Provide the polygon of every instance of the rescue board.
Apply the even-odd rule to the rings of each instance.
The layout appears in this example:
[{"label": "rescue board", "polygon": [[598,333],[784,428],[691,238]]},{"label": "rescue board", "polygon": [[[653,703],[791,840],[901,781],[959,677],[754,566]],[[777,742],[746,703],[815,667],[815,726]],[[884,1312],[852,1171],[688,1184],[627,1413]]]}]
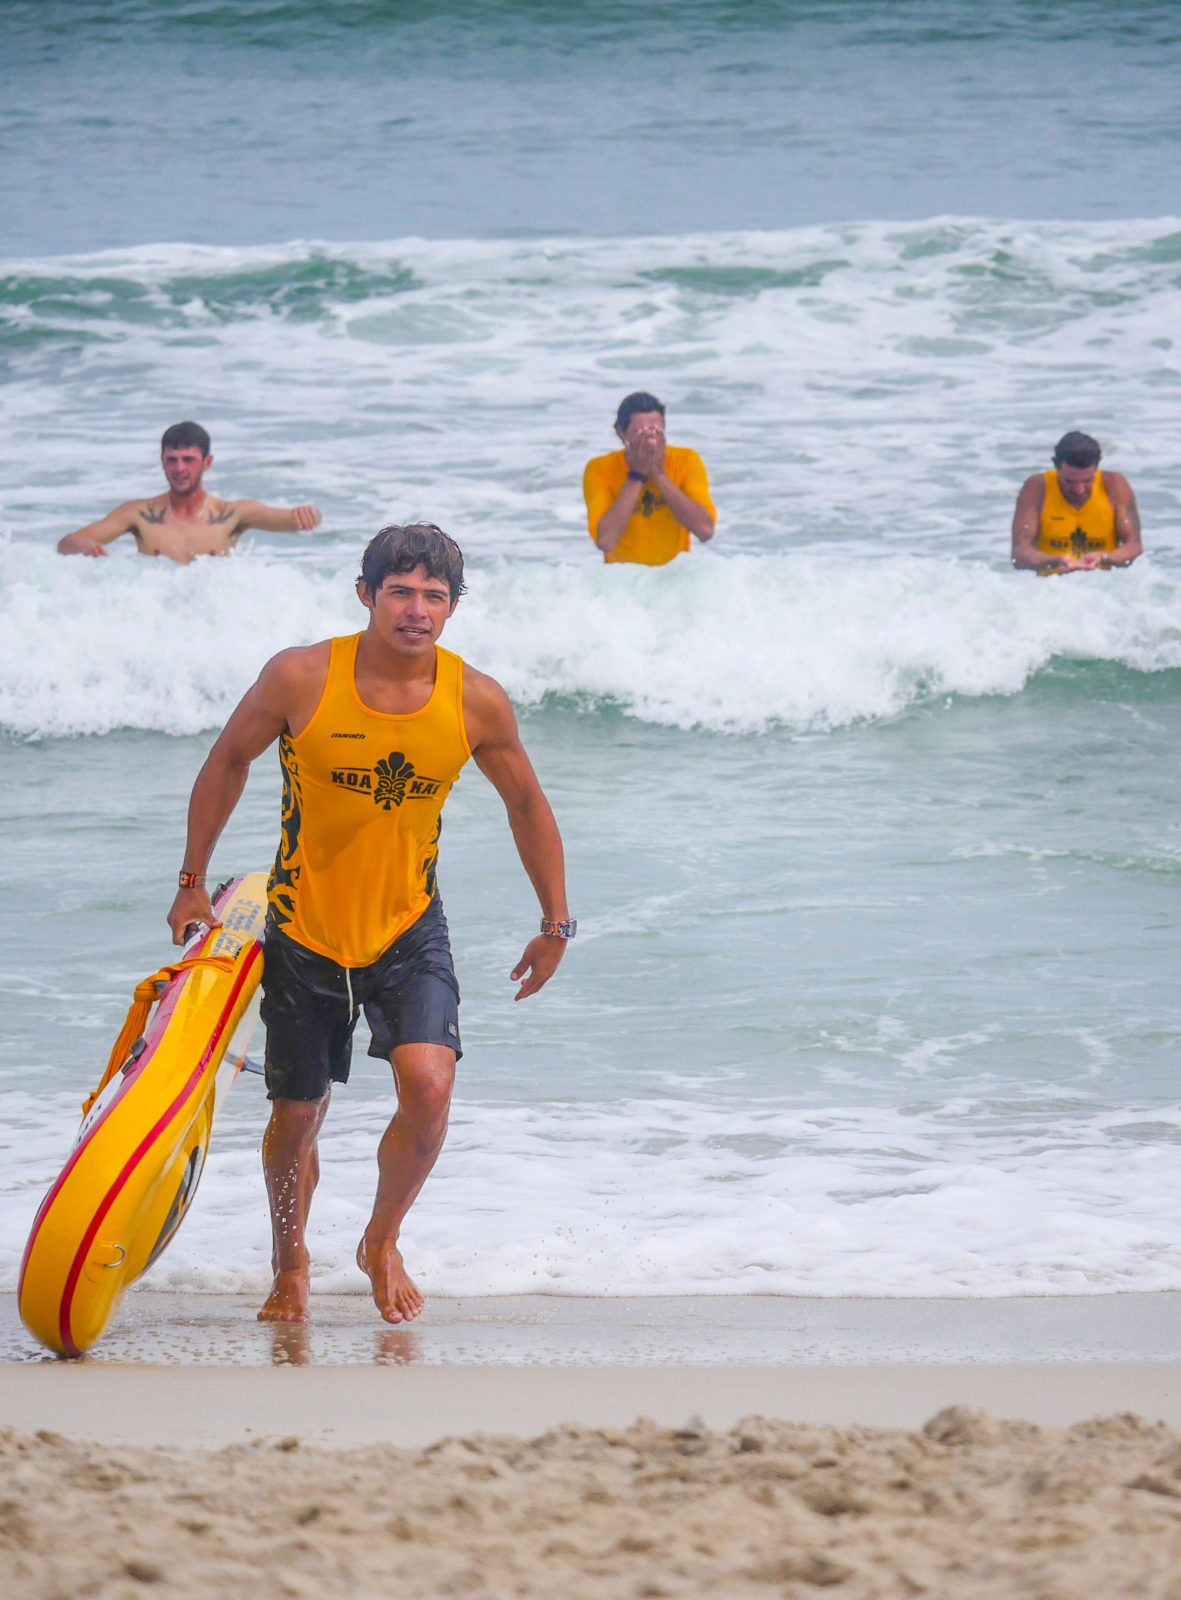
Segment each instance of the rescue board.
[{"label": "rescue board", "polygon": [[101,1338],[125,1289],[159,1258],[181,1223],[197,1190],[218,1105],[244,1062],[257,1015],[266,904],[266,875],[252,874],[227,883],[213,901],[220,924],[189,945],[183,955],[137,987],[134,1001],[99,1085],[83,1106],[83,1118],[70,1157],[40,1206],[24,1251],[18,1293],[20,1314],[27,1329],[47,1347],[64,1356],[79,1356]]}]

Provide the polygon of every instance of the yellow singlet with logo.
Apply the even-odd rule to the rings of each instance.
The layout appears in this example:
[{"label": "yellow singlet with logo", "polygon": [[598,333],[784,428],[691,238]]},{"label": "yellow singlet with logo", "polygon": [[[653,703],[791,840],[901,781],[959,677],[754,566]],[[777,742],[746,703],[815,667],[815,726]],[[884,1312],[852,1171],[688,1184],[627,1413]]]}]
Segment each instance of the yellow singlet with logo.
[{"label": "yellow singlet with logo", "polygon": [[1076,558],[1088,552],[1116,550],[1117,545],[1114,509],[1106,491],[1101,472],[1097,472],[1089,497],[1082,507],[1073,506],[1061,493],[1056,470],[1044,473],[1045,496],[1035,548],[1046,553],[1067,554]]},{"label": "yellow singlet with logo", "polygon": [[311,721],[298,737],[281,735],[280,754],[284,780],[281,841],[268,887],[271,914],[278,929],[302,945],[350,968],[370,964],[421,916],[433,896],[442,806],[470,753],[463,721],[463,662],[457,655],[436,646],[436,683],[424,708],[408,715],[383,714],[363,705],[354,682],[359,635],[333,639],[325,687]]}]

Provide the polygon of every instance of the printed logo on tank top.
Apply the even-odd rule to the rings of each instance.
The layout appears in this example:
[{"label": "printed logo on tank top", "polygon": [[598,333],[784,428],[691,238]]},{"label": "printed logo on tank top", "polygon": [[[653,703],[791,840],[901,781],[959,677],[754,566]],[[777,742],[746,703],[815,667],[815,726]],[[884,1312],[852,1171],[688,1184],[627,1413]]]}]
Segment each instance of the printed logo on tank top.
[{"label": "printed logo on tank top", "polygon": [[637,508],[642,516],[649,519],[657,510],[665,508],[666,503],[662,496],[646,487],[642,494]]},{"label": "printed logo on tank top", "polygon": [[371,767],[340,766],[329,769],[332,785],[372,799],[375,804],[388,811],[391,806],[399,807],[408,800],[433,798],[443,786],[442,781],[419,773],[401,751],[393,751],[386,757],[379,760]]},{"label": "printed logo on tank top", "polygon": [[[1076,557],[1094,550],[1103,550],[1106,543],[1101,539],[1091,538],[1082,527],[1077,526],[1068,534],[1056,527],[1046,532],[1046,542],[1051,549],[1065,551],[1068,547],[1072,554]],[[1051,514],[1046,519],[1049,523],[1064,524],[1070,520],[1060,514]]]}]

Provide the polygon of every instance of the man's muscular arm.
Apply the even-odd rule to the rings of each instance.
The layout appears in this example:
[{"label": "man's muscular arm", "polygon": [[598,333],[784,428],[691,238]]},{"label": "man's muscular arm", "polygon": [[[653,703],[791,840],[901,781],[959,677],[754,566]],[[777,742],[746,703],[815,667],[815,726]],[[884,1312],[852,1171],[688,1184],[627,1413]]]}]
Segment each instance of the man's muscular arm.
[{"label": "man's muscular arm", "polygon": [[[203,876],[217,841],[242,794],[252,761],[273,743],[293,720],[299,722],[301,710],[312,693],[318,695],[326,669],[322,647],[313,646],[286,650],[266,664],[259,677],[236,708],[212,748],[195,781],[189,804],[187,842],[181,870]],[[217,922],[206,887],[179,889],[167,917],[175,945],[184,944],[186,928],[199,921],[212,926]]]},{"label": "man's muscular arm", "polygon": [[1140,516],[1134,494],[1128,480],[1121,474],[1106,471],[1103,476],[1113,506],[1117,547],[1115,551],[1100,553],[1099,564],[1104,566],[1129,565],[1143,553]]},{"label": "man's muscular arm", "polygon": [[[544,919],[560,921],[568,919],[562,842],[554,816],[519,737],[515,715],[507,696],[495,681],[464,666],[464,716],[474,760],[504,800],[516,848],[538,898]],[[537,992],[552,976],[564,954],[566,940],[541,933],[530,940],[510,976],[514,981],[525,978],[514,999],[519,1000]]]},{"label": "man's muscular arm", "polygon": [[600,518],[595,531],[595,543],[605,554],[610,552],[619,541],[637,505],[645,486],[645,478],[627,477],[614,502]]},{"label": "man's muscular arm", "polygon": [[1037,550],[1035,542],[1040,532],[1040,520],[1045,501],[1045,479],[1040,473],[1026,479],[1018,495],[1012,525],[1011,562],[1018,569],[1036,569],[1057,568],[1069,571],[1076,565],[1071,558]]},{"label": "man's muscular arm", "polygon": [[707,542],[715,535],[715,521],[708,509],[692,499],[684,490],[677,486],[664,470],[662,465],[659,471],[653,474],[653,479],[678,522],[701,542]]},{"label": "man's muscular arm", "polygon": [[258,501],[248,499],[229,503],[237,519],[237,533],[251,528],[271,532],[310,532],[318,526],[321,520],[321,511],[315,505],[302,505],[291,508],[274,507]]},{"label": "man's muscular arm", "polygon": [[124,533],[134,531],[143,503],[137,500],[120,505],[104,517],[82,528],[63,537],[56,545],[57,551],[65,555],[78,554],[94,557],[105,556],[109,553],[105,547]]}]

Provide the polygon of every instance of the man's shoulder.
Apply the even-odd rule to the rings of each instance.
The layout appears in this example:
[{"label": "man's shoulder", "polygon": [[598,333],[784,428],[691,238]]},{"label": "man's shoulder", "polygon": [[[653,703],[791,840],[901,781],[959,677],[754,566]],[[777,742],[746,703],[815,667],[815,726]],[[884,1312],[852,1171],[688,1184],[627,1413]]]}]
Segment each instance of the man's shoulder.
[{"label": "man's shoulder", "polygon": [[332,639],[326,639],[311,644],[288,647],[270,658],[263,668],[260,676],[275,684],[302,687],[326,676],[331,655]]},{"label": "man's shoulder", "polygon": [[291,647],[271,657],[263,666],[243,705],[287,725],[289,729],[306,727],[322,694],[327,678],[331,641],[322,641],[316,644]]},{"label": "man's shoulder", "polygon": [[240,515],[264,505],[258,498],[249,497],[231,498],[214,494],[207,492],[206,497],[209,507],[215,507],[221,511]]},{"label": "man's shoulder", "polygon": [[619,449],[590,459],[584,470],[584,478],[608,476],[620,470],[626,475],[626,462],[623,449]]},{"label": "man's shoulder", "polygon": [[698,452],[689,447],[668,444],[665,449],[665,459],[666,469],[675,468],[682,470],[692,468],[703,468],[704,464]]},{"label": "man's shoulder", "polygon": [[488,736],[504,732],[515,726],[515,716],[507,693],[498,681],[463,661],[463,700],[464,714],[473,748]]},{"label": "man's shoulder", "polygon": [[508,698],[506,692],[496,679],[476,668],[462,658],[456,658],[460,661],[463,677],[463,690],[465,701],[475,698],[489,702],[499,702]]},{"label": "man's shoulder", "polygon": [[1113,491],[1119,494],[1129,494],[1132,490],[1126,475],[1115,471],[1104,469],[1101,475],[1104,486],[1109,492]]}]

